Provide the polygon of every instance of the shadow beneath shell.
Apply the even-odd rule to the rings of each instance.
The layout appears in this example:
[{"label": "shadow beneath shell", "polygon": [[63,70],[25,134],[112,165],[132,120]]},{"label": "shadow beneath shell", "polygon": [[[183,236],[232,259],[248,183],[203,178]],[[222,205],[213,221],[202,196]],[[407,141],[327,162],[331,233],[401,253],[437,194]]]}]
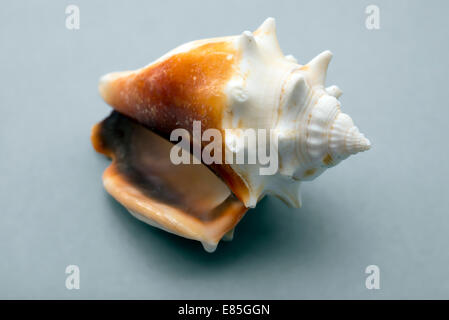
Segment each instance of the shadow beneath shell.
[{"label": "shadow beneath shell", "polygon": [[304,263],[311,264],[315,259],[321,260],[328,252],[320,230],[324,229],[324,224],[332,223],[329,211],[331,204],[311,193],[303,194],[306,204],[300,209],[289,208],[276,198],[266,197],[258,204],[257,208],[249,210],[236,228],[233,241],[229,242],[221,241],[215,253],[206,253],[199,242],[182,238],[150,226],[132,217],[125,208],[107,194],[108,202],[115,217],[126,231],[127,241],[131,241],[132,247],[150,268],[159,268],[160,272],[174,274],[191,278],[199,277],[216,276],[217,271],[224,272],[252,272],[248,268],[264,268],[266,264],[282,263],[284,268],[286,261],[292,267],[297,267]]}]

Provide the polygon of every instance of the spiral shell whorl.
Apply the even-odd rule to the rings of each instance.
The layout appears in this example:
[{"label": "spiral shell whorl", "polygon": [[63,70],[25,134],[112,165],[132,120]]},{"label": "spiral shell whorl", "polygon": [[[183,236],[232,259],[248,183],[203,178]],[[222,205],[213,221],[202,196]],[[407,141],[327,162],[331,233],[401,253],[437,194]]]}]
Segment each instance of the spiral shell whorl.
[{"label": "spiral shell whorl", "polygon": [[335,159],[343,160],[349,156],[363,151],[369,150],[370,146],[369,140],[365,138],[363,134],[360,133],[358,129],[354,124],[352,120],[348,115],[340,112],[334,123],[330,135],[330,140],[329,149],[331,150],[332,154]]}]

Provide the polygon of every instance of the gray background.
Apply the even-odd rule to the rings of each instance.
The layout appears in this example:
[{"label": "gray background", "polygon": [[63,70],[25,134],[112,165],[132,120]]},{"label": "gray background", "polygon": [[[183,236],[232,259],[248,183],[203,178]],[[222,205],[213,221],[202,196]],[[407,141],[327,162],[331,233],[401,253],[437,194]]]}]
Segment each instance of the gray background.
[{"label": "gray background", "polygon": [[[248,1],[74,1],[10,1],[2,3],[0,14],[0,298],[296,298],[449,298],[449,259],[448,130],[449,108],[447,97],[448,51],[448,1]],[[100,98],[97,89],[98,78],[107,72],[141,67],[180,44],[195,39],[240,33],[245,30],[253,30],[268,16],[276,17],[279,42],[285,54],[294,54],[302,64],[327,48],[334,52],[326,84],[337,84],[343,89],[342,106],[372,142],[373,150],[350,158],[312,182],[303,184],[303,208],[288,208],[276,198],[266,198],[238,224],[234,242],[220,244],[215,254],[205,253],[200,244],[159,231],[133,218],[103,190],[100,175],[110,162],[91,148],[89,137],[92,125],[107,115],[110,109]],[[65,6],[77,3],[81,12],[81,29],[73,32],[65,28]],[[381,30],[370,31],[365,28],[365,7],[376,3],[381,9]],[[81,290],[65,289],[65,266],[76,263],[81,268]],[[365,289],[365,266],[377,264],[381,271],[381,290]]]}]

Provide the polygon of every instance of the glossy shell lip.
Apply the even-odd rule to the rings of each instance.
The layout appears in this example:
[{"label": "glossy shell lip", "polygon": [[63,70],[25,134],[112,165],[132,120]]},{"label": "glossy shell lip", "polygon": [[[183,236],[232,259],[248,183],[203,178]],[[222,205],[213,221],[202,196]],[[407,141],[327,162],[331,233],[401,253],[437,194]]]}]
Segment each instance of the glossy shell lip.
[{"label": "glossy shell lip", "polygon": [[213,251],[221,239],[233,229],[243,216],[247,209],[229,190],[226,185],[205,166],[201,164],[187,164],[173,165],[169,158],[171,143],[129,118],[113,110],[110,116],[95,126],[92,131],[92,142],[96,150],[112,159],[112,163],[105,171],[103,175],[103,182],[106,190],[135,216],[140,220],[169,232],[202,242],[207,251]]}]

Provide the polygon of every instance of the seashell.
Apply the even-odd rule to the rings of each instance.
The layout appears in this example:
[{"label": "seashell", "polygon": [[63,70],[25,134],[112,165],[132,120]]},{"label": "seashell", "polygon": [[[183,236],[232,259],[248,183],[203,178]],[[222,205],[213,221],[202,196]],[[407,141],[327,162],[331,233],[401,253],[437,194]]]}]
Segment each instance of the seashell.
[{"label": "seashell", "polygon": [[[92,140],[96,150],[113,158],[113,163],[104,173],[103,180],[107,191],[139,218],[148,223],[185,237],[201,241],[207,250],[212,251],[222,237],[229,238],[235,226],[249,207],[254,207],[265,194],[273,194],[296,208],[300,206],[300,182],[316,178],[326,169],[335,165],[350,155],[370,149],[370,143],[359,131],[349,116],[341,112],[339,98],[342,93],[337,86],[324,87],[328,65],[332,57],[331,51],[325,51],[304,65],[300,65],[292,55],[284,56],[277,42],[274,18],[269,18],[254,32],[245,31],[241,35],[194,41],[180,46],[148,65],[135,71],[115,72],[103,76],[100,81],[99,90],[104,100],[115,109],[114,114],[93,128]],[[172,145],[166,141],[174,130],[181,128],[194,135],[194,121],[200,121],[202,130],[217,129],[223,136],[223,145],[218,156],[223,162],[208,164],[219,180],[203,164],[177,165],[170,163],[169,150]],[[236,143],[247,129],[267,129],[270,140],[264,143],[278,156],[278,165],[275,174],[261,174],[268,165],[260,163],[234,163],[227,159],[245,151],[248,156],[255,152],[246,145]],[[203,151],[208,143],[202,140],[198,147]]]}]

